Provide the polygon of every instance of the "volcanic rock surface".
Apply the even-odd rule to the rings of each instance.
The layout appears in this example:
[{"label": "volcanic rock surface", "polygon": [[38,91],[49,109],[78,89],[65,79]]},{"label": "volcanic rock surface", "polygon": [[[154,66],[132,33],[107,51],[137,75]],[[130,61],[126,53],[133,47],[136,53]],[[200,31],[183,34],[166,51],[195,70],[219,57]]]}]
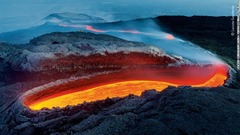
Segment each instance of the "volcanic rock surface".
[{"label": "volcanic rock surface", "polygon": [[[157,62],[163,65],[173,64],[177,65],[183,63],[189,63],[185,60],[182,60],[178,58],[169,56],[159,49],[159,48],[141,43],[130,42],[109,36],[92,34],[90,33],[73,32],[71,33],[54,33],[41,36],[30,41],[30,43],[22,46],[12,45],[5,43],[0,44],[1,49],[0,52],[1,68],[0,72],[2,72],[0,79],[0,81],[7,83],[22,82],[35,79],[39,81],[48,79],[51,80],[68,77],[78,73],[82,75],[81,71],[85,68],[86,70],[97,66],[102,65],[101,70],[103,71],[107,64],[113,69],[118,69],[120,65],[129,62],[137,64],[143,64],[148,61],[151,57],[160,56],[150,62],[153,64]],[[82,66],[87,64],[89,68]],[[86,59],[89,55],[91,58]],[[108,56],[112,56],[110,60]],[[96,60],[97,58],[102,60]]]}]

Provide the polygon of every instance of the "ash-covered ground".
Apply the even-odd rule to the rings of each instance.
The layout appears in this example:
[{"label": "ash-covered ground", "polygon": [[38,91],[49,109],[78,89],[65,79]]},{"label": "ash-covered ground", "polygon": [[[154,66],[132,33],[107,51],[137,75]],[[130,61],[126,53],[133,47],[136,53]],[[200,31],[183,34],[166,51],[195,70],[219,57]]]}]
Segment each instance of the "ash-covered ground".
[{"label": "ash-covered ground", "polygon": [[[237,82],[235,73],[232,73],[231,88],[227,86],[212,88],[170,87],[161,92],[157,92],[154,90],[149,90],[145,92],[139,97],[132,95],[122,98],[114,98],[90,103],[86,103],[76,106],[69,106],[65,108],[44,109],[40,111],[33,111],[24,106],[21,101],[21,95],[25,92],[34,88],[59,79],[69,78],[84,74],[83,72],[79,72],[80,65],[74,66],[75,60],[61,63],[47,62],[45,60],[60,58],[64,58],[63,54],[80,56],[79,51],[83,56],[95,51],[104,53],[108,49],[112,51],[122,49],[126,51],[138,50],[138,52],[146,52],[153,53],[170,61],[170,63],[162,63],[167,64],[173,64],[178,65],[184,63],[190,64],[189,61],[169,56],[162,51],[150,45],[134,42],[130,42],[109,36],[103,35],[96,35],[88,33],[52,33],[33,39],[30,43],[23,46],[10,45],[7,43],[1,43],[0,48],[0,79],[1,83],[0,92],[0,134],[82,134],[90,135],[125,134],[133,134],[137,135],[142,134],[214,134],[240,134],[240,89],[236,86]],[[117,67],[112,70],[118,70]],[[101,43],[102,46],[97,46]]]}]

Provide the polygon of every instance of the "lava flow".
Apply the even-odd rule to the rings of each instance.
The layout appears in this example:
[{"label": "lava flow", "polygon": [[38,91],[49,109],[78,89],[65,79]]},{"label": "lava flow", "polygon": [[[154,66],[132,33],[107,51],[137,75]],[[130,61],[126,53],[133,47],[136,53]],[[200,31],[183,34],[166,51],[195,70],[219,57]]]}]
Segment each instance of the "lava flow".
[{"label": "lava flow", "polygon": [[166,39],[171,40],[175,39],[175,37],[173,35],[169,34],[167,34],[166,37]]},{"label": "lava flow", "polygon": [[[214,57],[210,55],[207,56],[198,49],[191,49],[194,47],[189,47],[190,49],[189,53],[198,53],[202,54],[198,56],[190,55],[185,55],[185,53],[189,44],[186,42],[178,41],[173,35],[162,32],[160,33],[146,30],[141,32],[142,26],[137,27],[132,29],[128,27],[119,30],[119,27],[105,27],[85,25],[61,25],[64,27],[71,27],[84,29],[88,31],[99,33],[110,33],[127,37],[131,34],[137,35],[148,41],[159,41],[159,44],[164,43],[169,40],[173,40],[172,44],[184,44],[184,46],[173,46],[174,48],[170,51],[175,50],[174,54],[179,54],[176,56],[184,56],[187,58],[195,58],[194,60],[199,62],[200,64],[189,64],[178,58],[171,57],[166,55],[161,55],[161,52],[150,54],[154,52],[141,51],[142,48],[131,49],[127,51],[128,48],[133,46],[125,46],[123,50],[127,50],[125,51],[115,52],[114,51],[125,45],[120,45],[115,48],[112,46],[102,46],[108,50],[113,51],[113,53],[108,52],[103,55],[93,53],[89,56],[70,56],[63,59],[45,61],[43,68],[44,67],[49,67],[48,63],[57,67],[67,66],[66,69],[70,69],[72,73],[76,74],[80,77],[91,75],[91,77],[85,78],[78,78],[77,80],[65,83],[41,87],[38,89],[27,92],[23,97],[23,104],[33,110],[41,110],[42,108],[65,107],[69,105],[75,105],[83,103],[84,101],[89,102],[106,99],[106,98],[123,97],[132,94],[139,96],[146,90],[155,89],[160,92],[169,86],[215,87],[220,86],[224,84],[228,77],[228,73],[229,69],[228,65],[214,59],[207,60]],[[77,48],[95,52],[97,49],[88,44]],[[163,36],[164,41],[154,39],[159,36]],[[203,65],[199,59],[206,63],[209,63]],[[134,52],[134,50],[140,50],[140,52]],[[136,41],[141,41],[138,37]],[[204,57],[203,61],[201,57]],[[72,69],[71,67],[76,67]]]},{"label": "lava flow", "polygon": [[92,26],[88,25],[85,27],[87,31],[88,30],[94,32],[105,32],[105,31],[93,28]]},{"label": "lava flow", "polygon": [[[84,101],[89,102],[106,99],[106,98],[123,97],[130,94],[139,95],[146,90],[155,89],[158,91],[162,91],[169,86],[182,86],[205,87],[215,87],[223,85],[227,78],[228,70],[228,66],[224,64],[196,65],[167,66],[165,66],[167,61],[171,63],[175,61],[165,56],[161,57],[151,57],[147,55],[137,53],[133,54],[129,53],[130,54],[105,54],[108,56],[89,56],[89,58],[76,58],[76,62],[82,63],[85,65],[94,65],[88,63],[94,63],[96,66],[89,70],[81,71],[87,73],[101,70],[102,74],[95,75],[89,78],[83,78],[70,82],[45,88],[44,89],[26,94],[23,101],[24,105],[33,110],[38,110],[45,108],[59,107],[61,108],[70,105],[75,105],[83,103]],[[103,67],[97,66],[97,63],[114,65],[121,68],[109,73],[102,73]],[[108,67],[114,67],[113,65]],[[105,69],[109,71],[109,68]]]}]

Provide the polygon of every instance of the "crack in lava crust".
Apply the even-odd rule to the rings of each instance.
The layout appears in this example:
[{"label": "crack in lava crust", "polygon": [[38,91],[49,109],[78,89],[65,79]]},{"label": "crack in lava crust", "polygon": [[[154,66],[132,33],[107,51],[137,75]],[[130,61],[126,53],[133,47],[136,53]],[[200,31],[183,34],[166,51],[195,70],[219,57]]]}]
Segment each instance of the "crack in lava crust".
[{"label": "crack in lava crust", "polygon": [[217,64],[215,65],[207,65],[203,66],[191,65],[183,65],[178,67],[156,68],[132,68],[124,69],[120,71],[108,74],[103,74],[94,76],[90,78],[81,79],[64,84],[47,88],[46,89],[25,95],[23,99],[23,104],[33,110],[40,110],[43,108],[64,107],[68,105],[75,105],[83,103],[84,101],[88,102],[106,99],[106,98],[121,97],[126,96],[130,94],[139,95],[146,90],[153,89],[160,91],[164,90],[167,86],[182,86],[205,87],[216,87],[224,84],[224,83],[227,78],[228,66],[223,64]]}]

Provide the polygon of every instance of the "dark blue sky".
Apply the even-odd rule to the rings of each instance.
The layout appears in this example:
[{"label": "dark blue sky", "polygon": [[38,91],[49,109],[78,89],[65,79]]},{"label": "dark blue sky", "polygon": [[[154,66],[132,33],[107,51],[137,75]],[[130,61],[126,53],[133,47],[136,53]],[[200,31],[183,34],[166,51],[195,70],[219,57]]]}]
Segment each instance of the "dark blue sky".
[{"label": "dark blue sky", "polygon": [[5,17],[24,16],[33,15],[35,14],[40,15],[47,14],[53,12],[67,12],[90,13],[94,12],[98,14],[97,12],[102,13],[112,13],[116,12],[121,13],[142,14],[171,15],[175,14],[180,15],[211,15],[215,16],[224,15],[231,15],[231,7],[236,4],[236,0],[56,0],[26,0],[22,1],[18,0],[1,0],[0,8],[1,12],[0,13],[0,17]]},{"label": "dark blue sky", "polygon": [[188,16],[197,15],[220,16],[231,16],[232,10],[232,6],[237,4],[235,0],[0,0],[0,32],[10,30],[14,27],[19,28],[23,28],[37,23],[43,18],[48,15],[52,13],[59,13],[63,12],[80,13],[101,17],[108,21],[121,20],[126,20],[144,17],[151,17],[161,15],[184,15]]}]

